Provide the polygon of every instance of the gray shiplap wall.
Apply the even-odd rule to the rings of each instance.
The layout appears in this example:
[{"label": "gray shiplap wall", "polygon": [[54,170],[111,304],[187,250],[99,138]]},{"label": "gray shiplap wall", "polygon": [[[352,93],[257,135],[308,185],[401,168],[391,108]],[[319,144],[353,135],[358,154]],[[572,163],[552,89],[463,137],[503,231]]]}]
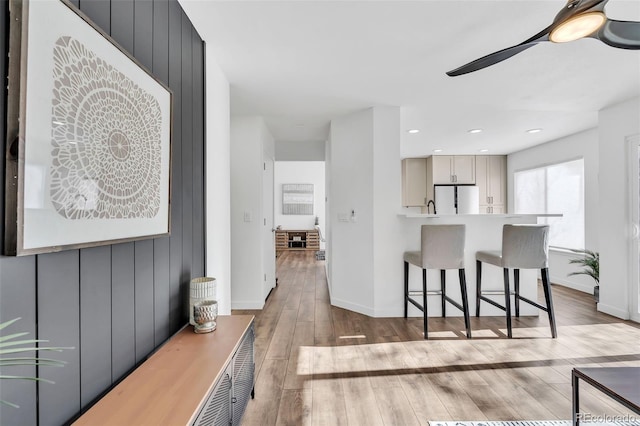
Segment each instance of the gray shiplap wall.
[{"label": "gray shiplap wall", "polygon": [[[19,410],[0,405],[0,425],[60,425],[72,419],[188,321],[184,303],[189,280],[204,273],[204,46],[200,37],[176,0],[73,0],[74,4],[173,90],[172,180],[172,232],[171,237],[18,258],[0,256],[0,321],[22,317],[11,329],[30,332],[32,336],[50,340],[52,345],[76,347],[53,356],[69,363],[63,368],[41,368],[40,375],[57,383],[53,384],[16,381],[0,385],[0,398],[20,404]],[[0,0],[0,68],[5,82],[8,33],[8,1]],[[0,84],[0,131],[3,153],[5,148],[6,84]],[[35,367],[22,367],[11,374],[35,375]],[[1,185],[4,189],[4,163],[0,162]],[[0,196],[0,211],[4,212],[4,200]]]}]

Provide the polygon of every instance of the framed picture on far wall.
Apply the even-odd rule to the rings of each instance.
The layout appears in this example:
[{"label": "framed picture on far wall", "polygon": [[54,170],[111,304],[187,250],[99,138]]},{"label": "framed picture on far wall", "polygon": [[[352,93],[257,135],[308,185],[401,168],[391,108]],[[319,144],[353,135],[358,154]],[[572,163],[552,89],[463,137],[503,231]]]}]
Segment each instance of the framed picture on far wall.
[{"label": "framed picture on far wall", "polygon": [[8,99],[6,171],[5,255],[21,255],[108,244],[166,235],[170,232],[170,172],[172,92],[70,3],[65,0],[10,0],[10,46]]},{"label": "framed picture on far wall", "polygon": [[314,197],[314,184],[282,184],[282,194],[283,198],[282,211],[283,215],[313,215]]}]

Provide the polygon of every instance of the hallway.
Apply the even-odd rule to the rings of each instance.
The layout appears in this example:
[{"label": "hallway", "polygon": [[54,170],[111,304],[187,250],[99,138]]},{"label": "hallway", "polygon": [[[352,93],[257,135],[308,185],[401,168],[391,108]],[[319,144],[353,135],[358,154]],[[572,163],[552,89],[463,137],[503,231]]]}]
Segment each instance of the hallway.
[{"label": "hallway", "polygon": [[[325,273],[324,261],[316,261],[313,252],[291,251],[282,254],[277,261],[278,286],[274,289],[262,311],[233,311],[234,315],[248,313],[256,315],[256,374],[255,399],[250,401],[242,425],[416,425],[438,420],[547,420],[571,418],[571,394],[570,373],[573,366],[640,366],[640,326],[595,312],[592,296],[559,286],[553,286],[559,337],[551,340],[546,316],[514,319],[514,339],[506,339],[504,317],[472,317],[473,340],[466,340],[462,318],[429,318],[429,341],[422,340],[422,318],[372,318],[330,305]],[[581,386],[581,409],[596,415],[629,413],[626,409],[587,386]],[[403,291],[399,277],[398,291]]]}]

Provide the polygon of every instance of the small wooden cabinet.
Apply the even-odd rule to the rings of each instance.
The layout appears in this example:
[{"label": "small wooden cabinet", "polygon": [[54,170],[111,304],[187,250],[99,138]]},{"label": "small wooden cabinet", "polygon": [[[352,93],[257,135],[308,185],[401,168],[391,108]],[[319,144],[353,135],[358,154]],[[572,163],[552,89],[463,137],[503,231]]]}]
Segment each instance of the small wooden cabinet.
[{"label": "small wooden cabinet", "polygon": [[427,158],[407,158],[402,160],[402,205],[406,207],[423,207],[427,205]]},{"label": "small wooden cabinet", "polygon": [[507,199],[506,195],[507,191],[506,178],[507,161],[506,156],[476,156],[476,183],[479,189],[480,213],[491,214],[501,214],[506,212]]},{"label": "small wooden cabinet", "polygon": [[434,156],[428,157],[427,170],[431,169],[433,184],[473,184],[476,182],[475,161],[475,156],[469,155],[461,156]]},{"label": "small wooden cabinet", "polygon": [[[195,334],[191,326],[184,327],[79,418],[74,424],[78,426],[125,425],[204,425],[222,426],[239,425],[247,404],[254,394],[255,363],[254,358],[254,317],[245,315],[217,316],[217,330],[211,333]],[[270,394],[261,396],[269,399]]]},{"label": "small wooden cabinet", "polygon": [[282,251],[289,250],[320,250],[320,239],[318,230],[314,229],[312,230],[276,230],[276,255],[279,255]]}]

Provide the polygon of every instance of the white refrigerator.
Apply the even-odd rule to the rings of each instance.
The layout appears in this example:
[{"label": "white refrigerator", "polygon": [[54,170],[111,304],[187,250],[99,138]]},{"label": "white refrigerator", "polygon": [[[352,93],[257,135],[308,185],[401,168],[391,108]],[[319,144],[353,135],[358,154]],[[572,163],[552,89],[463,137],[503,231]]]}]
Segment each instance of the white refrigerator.
[{"label": "white refrigerator", "polygon": [[479,214],[479,187],[472,185],[434,185],[435,193],[435,213],[443,215],[448,214]]}]

